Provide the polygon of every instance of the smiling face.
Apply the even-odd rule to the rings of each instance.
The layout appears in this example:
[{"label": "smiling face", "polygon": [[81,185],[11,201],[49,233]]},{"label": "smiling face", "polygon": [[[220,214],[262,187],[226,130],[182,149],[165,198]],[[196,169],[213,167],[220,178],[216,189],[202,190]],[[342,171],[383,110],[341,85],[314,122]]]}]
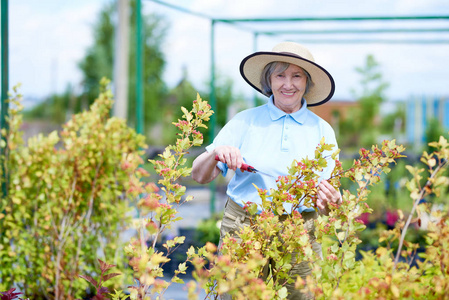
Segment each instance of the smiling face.
[{"label": "smiling face", "polygon": [[298,111],[301,107],[301,102],[306,89],[307,81],[307,77],[303,69],[296,65],[290,64],[286,70],[282,71],[282,69],[278,67],[270,76],[271,88],[274,98],[274,105],[288,114]]}]

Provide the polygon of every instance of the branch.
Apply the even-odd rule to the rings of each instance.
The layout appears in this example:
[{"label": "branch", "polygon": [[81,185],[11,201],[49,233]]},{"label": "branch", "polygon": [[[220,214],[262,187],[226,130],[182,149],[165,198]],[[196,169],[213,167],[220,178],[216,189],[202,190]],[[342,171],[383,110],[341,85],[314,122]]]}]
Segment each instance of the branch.
[{"label": "branch", "polygon": [[441,169],[445,167],[447,163],[447,160],[444,160],[442,164],[438,165],[438,166],[433,172],[430,177],[427,181],[423,188],[421,188],[419,195],[419,196],[415,201],[412,209],[402,230],[402,233],[399,241],[399,245],[398,248],[394,262],[393,270],[392,271],[394,272],[398,264],[401,251],[405,238],[406,233],[411,222],[413,216],[420,201],[423,199],[426,192],[426,187],[430,187],[432,185],[431,183],[431,179],[433,179]]}]

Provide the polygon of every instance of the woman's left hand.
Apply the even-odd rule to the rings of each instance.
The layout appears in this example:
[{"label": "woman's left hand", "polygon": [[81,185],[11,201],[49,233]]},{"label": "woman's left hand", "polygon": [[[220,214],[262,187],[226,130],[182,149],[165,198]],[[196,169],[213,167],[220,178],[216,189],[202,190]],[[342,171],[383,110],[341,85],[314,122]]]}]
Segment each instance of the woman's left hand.
[{"label": "woman's left hand", "polygon": [[318,194],[317,206],[322,210],[328,210],[328,205],[329,203],[333,203],[337,205],[338,206],[340,205],[342,200],[340,192],[325,180],[322,180],[318,186],[318,191],[317,196]]}]

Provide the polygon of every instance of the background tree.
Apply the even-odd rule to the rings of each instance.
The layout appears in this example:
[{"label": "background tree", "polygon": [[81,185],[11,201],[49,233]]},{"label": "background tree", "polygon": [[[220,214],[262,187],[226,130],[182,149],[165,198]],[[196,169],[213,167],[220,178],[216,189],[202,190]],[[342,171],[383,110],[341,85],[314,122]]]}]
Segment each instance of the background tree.
[{"label": "background tree", "polygon": [[[162,138],[164,144],[173,143],[176,137],[175,133],[176,129],[170,124],[182,118],[182,112],[172,108],[175,107],[190,107],[195,96],[198,92],[206,101],[210,101],[210,82],[206,83],[207,90],[200,91],[190,82],[187,72],[184,68],[182,80],[170,91],[166,100],[163,105],[163,111],[164,121],[159,131],[164,133]],[[216,119],[216,128],[218,129],[224,126],[230,117],[235,113],[248,107],[244,100],[243,96],[235,94],[233,90],[234,84],[233,80],[229,77],[221,73],[217,72],[215,80],[215,88],[216,106],[214,110]],[[201,128],[200,131],[204,136],[205,144],[209,144],[209,135],[206,129]]]},{"label": "background tree", "polygon": [[[114,61],[115,33],[115,22],[116,8],[114,2],[106,4],[99,14],[99,18],[94,27],[94,41],[92,45],[87,51],[86,56],[80,61],[79,66],[82,72],[81,93],[74,95],[72,89],[68,88],[64,95],[53,95],[27,113],[27,117],[42,118],[58,123],[62,123],[61,118],[67,114],[61,114],[62,111],[72,110],[70,114],[79,112],[86,109],[92,104],[99,92],[100,87],[99,83],[102,77],[112,78]],[[155,113],[165,97],[166,93],[166,88],[162,78],[162,74],[165,62],[161,48],[167,25],[161,16],[153,14],[143,16],[144,38],[144,48],[143,52],[144,58],[143,82],[144,90],[144,117],[146,130],[152,124],[158,120],[159,113]],[[136,49],[135,32],[135,0],[130,0],[131,9],[130,26],[130,50],[129,89],[128,122],[131,126],[135,123],[136,99],[135,85],[136,81],[135,76],[136,69],[135,62]]]},{"label": "background tree", "polygon": [[428,143],[435,142],[437,142],[441,136],[448,138],[448,136],[447,132],[441,124],[441,122],[436,117],[430,119],[428,124],[427,124],[425,136],[425,143],[426,145],[425,150],[429,153],[433,151],[434,151],[434,147],[429,146]]},{"label": "background tree", "polygon": [[395,111],[389,113],[382,117],[381,124],[381,133],[389,135],[394,134],[395,138],[397,138],[397,135],[405,132],[406,116],[406,110],[405,103],[397,103]]},{"label": "background tree", "polygon": [[159,139],[164,145],[172,143],[176,140],[176,128],[171,124],[182,118],[182,114],[180,114],[178,110],[172,109],[176,107],[190,107],[193,100],[198,92],[191,82],[188,78],[187,68],[183,67],[183,76],[177,85],[170,90],[160,110],[162,113],[162,121],[152,129],[152,136],[159,135]]},{"label": "background tree", "polygon": [[102,77],[112,78],[112,74],[114,62],[114,44],[115,28],[112,16],[115,12],[115,6],[113,3],[109,3],[101,10],[98,20],[94,26],[94,41],[87,51],[86,56],[80,61],[79,66],[83,74],[82,85],[82,93],[75,109],[76,112],[82,109],[82,100],[87,99],[88,104],[92,103],[99,90],[99,83]]},{"label": "background tree", "polygon": [[[216,120],[216,132],[225,125],[230,118],[236,113],[249,107],[243,96],[234,93],[234,83],[232,79],[222,73],[217,72],[215,79],[215,91],[216,105],[214,109],[214,113]],[[210,103],[210,93],[203,91],[202,95],[204,95],[203,98]],[[209,143],[209,134],[204,136],[205,141],[205,145]],[[210,85],[210,81],[207,84],[208,88]]]},{"label": "background tree", "polygon": [[24,118],[27,120],[49,120],[53,123],[59,124],[63,124],[67,120],[74,110],[73,103],[75,105],[77,97],[74,93],[72,86],[68,85],[65,92],[59,94],[55,94],[50,96],[44,101],[36,105],[30,110],[24,112]]},{"label": "background tree", "polygon": [[[160,120],[160,107],[166,98],[167,94],[167,88],[163,80],[162,76],[165,64],[165,60],[164,55],[161,49],[168,25],[162,16],[154,14],[142,15],[144,36],[143,43],[144,47],[143,52],[143,91],[145,131],[146,133],[150,126]],[[131,29],[130,41],[131,45],[130,50],[130,65],[129,95],[128,118],[130,124],[135,124],[136,108],[136,92],[135,88],[136,82],[136,46],[136,34],[135,36],[136,28],[135,0],[131,1],[131,21],[130,31]],[[190,99],[194,99],[196,95],[194,94]]]},{"label": "background tree", "polygon": [[354,108],[350,111],[349,116],[346,120],[342,121],[339,130],[340,134],[341,146],[346,147],[365,147],[377,143],[377,138],[380,131],[380,122],[379,118],[380,106],[384,101],[385,97],[384,93],[389,84],[384,81],[382,75],[379,70],[379,64],[372,55],[368,55],[364,66],[355,69],[361,75],[360,86],[360,90],[352,90],[353,94],[360,106]]}]

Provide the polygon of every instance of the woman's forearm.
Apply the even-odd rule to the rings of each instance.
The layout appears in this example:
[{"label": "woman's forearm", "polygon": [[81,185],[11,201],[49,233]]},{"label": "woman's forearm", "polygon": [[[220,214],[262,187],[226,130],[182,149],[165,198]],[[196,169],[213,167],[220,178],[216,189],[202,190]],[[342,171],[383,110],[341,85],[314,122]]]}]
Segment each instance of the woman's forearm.
[{"label": "woman's forearm", "polygon": [[205,152],[198,156],[194,161],[192,167],[192,177],[195,181],[199,183],[204,184],[208,183],[212,181],[219,175],[220,171],[217,167],[217,162],[215,159],[215,155],[216,155],[214,151],[210,152]]}]

